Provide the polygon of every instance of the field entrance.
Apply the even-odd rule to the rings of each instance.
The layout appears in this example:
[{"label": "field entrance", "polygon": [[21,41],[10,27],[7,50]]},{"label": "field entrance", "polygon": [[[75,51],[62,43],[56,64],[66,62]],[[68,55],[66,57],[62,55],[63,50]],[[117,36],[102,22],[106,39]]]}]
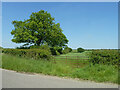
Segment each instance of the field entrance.
[{"label": "field entrance", "polygon": [[51,59],[53,63],[60,63],[68,65],[71,65],[73,67],[82,67],[89,64],[89,58],[86,53],[86,52],[82,53],[71,53],[64,55],[56,56]]}]

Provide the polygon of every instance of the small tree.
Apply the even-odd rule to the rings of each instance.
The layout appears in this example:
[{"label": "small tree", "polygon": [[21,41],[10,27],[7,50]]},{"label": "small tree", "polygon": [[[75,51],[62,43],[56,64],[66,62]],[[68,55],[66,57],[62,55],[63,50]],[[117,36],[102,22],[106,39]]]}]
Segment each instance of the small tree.
[{"label": "small tree", "polygon": [[81,53],[85,51],[83,48],[79,48],[78,47],[77,52]]}]

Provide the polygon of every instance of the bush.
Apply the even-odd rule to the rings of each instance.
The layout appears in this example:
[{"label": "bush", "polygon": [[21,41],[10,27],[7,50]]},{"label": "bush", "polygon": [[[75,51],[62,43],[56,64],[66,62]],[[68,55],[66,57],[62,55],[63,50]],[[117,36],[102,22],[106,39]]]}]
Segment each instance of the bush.
[{"label": "bush", "polygon": [[62,54],[62,47],[54,47],[55,50],[61,54]]},{"label": "bush", "polygon": [[63,51],[61,52],[64,54],[68,53],[72,51],[72,49],[68,47],[65,47]]},{"label": "bush", "polygon": [[72,52],[72,48],[69,48],[69,52]]},{"label": "bush", "polygon": [[3,53],[12,55],[17,56],[30,58],[35,59],[39,59],[43,58],[46,59],[50,59],[51,57],[51,52],[47,50],[43,49],[3,49]]},{"label": "bush", "polygon": [[52,47],[50,48],[52,55],[57,55],[57,54],[56,50]]},{"label": "bush", "polygon": [[52,47],[50,48],[52,55],[58,55],[62,54],[62,47]]},{"label": "bush", "polygon": [[94,64],[108,64],[109,65],[110,64],[118,66],[119,64],[119,55],[118,50],[93,50],[89,55],[90,59],[90,63],[91,62]]},{"label": "bush", "polygon": [[62,54],[62,47],[49,47],[47,44],[45,45],[38,46],[34,45],[29,48],[31,49],[44,49],[50,51],[52,55],[58,55]]},{"label": "bush", "polygon": [[83,48],[79,48],[78,47],[77,52],[81,53],[85,51]]}]

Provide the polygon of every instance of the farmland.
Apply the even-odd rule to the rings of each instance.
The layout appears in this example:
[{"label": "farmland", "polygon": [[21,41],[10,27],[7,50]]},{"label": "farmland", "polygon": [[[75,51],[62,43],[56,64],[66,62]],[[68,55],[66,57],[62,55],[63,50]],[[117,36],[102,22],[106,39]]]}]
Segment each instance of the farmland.
[{"label": "farmland", "polygon": [[74,53],[72,52],[67,54],[63,54],[58,56],[54,56],[51,60],[55,62],[56,63],[65,63],[66,65],[70,65],[74,67],[81,67],[87,65],[88,65],[89,61],[89,57],[86,55],[90,52],[88,51],[81,53],[76,53],[78,52]]}]

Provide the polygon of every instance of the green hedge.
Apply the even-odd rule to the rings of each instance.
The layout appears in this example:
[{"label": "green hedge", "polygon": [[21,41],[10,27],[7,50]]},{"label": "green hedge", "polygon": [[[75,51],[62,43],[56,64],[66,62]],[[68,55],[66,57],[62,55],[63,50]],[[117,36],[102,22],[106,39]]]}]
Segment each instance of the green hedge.
[{"label": "green hedge", "polygon": [[47,50],[41,49],[3,49],[3,51],[2,52],[6,54],[9,54],[17,56],[30,58],[35,59],[42,59],[40,58],[44,59],[42,58],[46,59],[50,59],[51,57],[51,52]]},{"label": "green hedge", "polygon": [[110,64],[118,66],[119,64],[119,55],[118,50],[95,50],[93,51],[89,54],[90,58],[90,62],[92,62],[94,64],[108,64],[109,65]]},{"label": "green hedge", "polygon": [[49,50],[47,51],[51,52],[52,55],[59,55],[63,53],[61,53],[62,51],[62,47],[49,47],[48,45],[44,45],[38,46],[34,45],[29,47],[31,48],[29,49],[40,49]]}]

